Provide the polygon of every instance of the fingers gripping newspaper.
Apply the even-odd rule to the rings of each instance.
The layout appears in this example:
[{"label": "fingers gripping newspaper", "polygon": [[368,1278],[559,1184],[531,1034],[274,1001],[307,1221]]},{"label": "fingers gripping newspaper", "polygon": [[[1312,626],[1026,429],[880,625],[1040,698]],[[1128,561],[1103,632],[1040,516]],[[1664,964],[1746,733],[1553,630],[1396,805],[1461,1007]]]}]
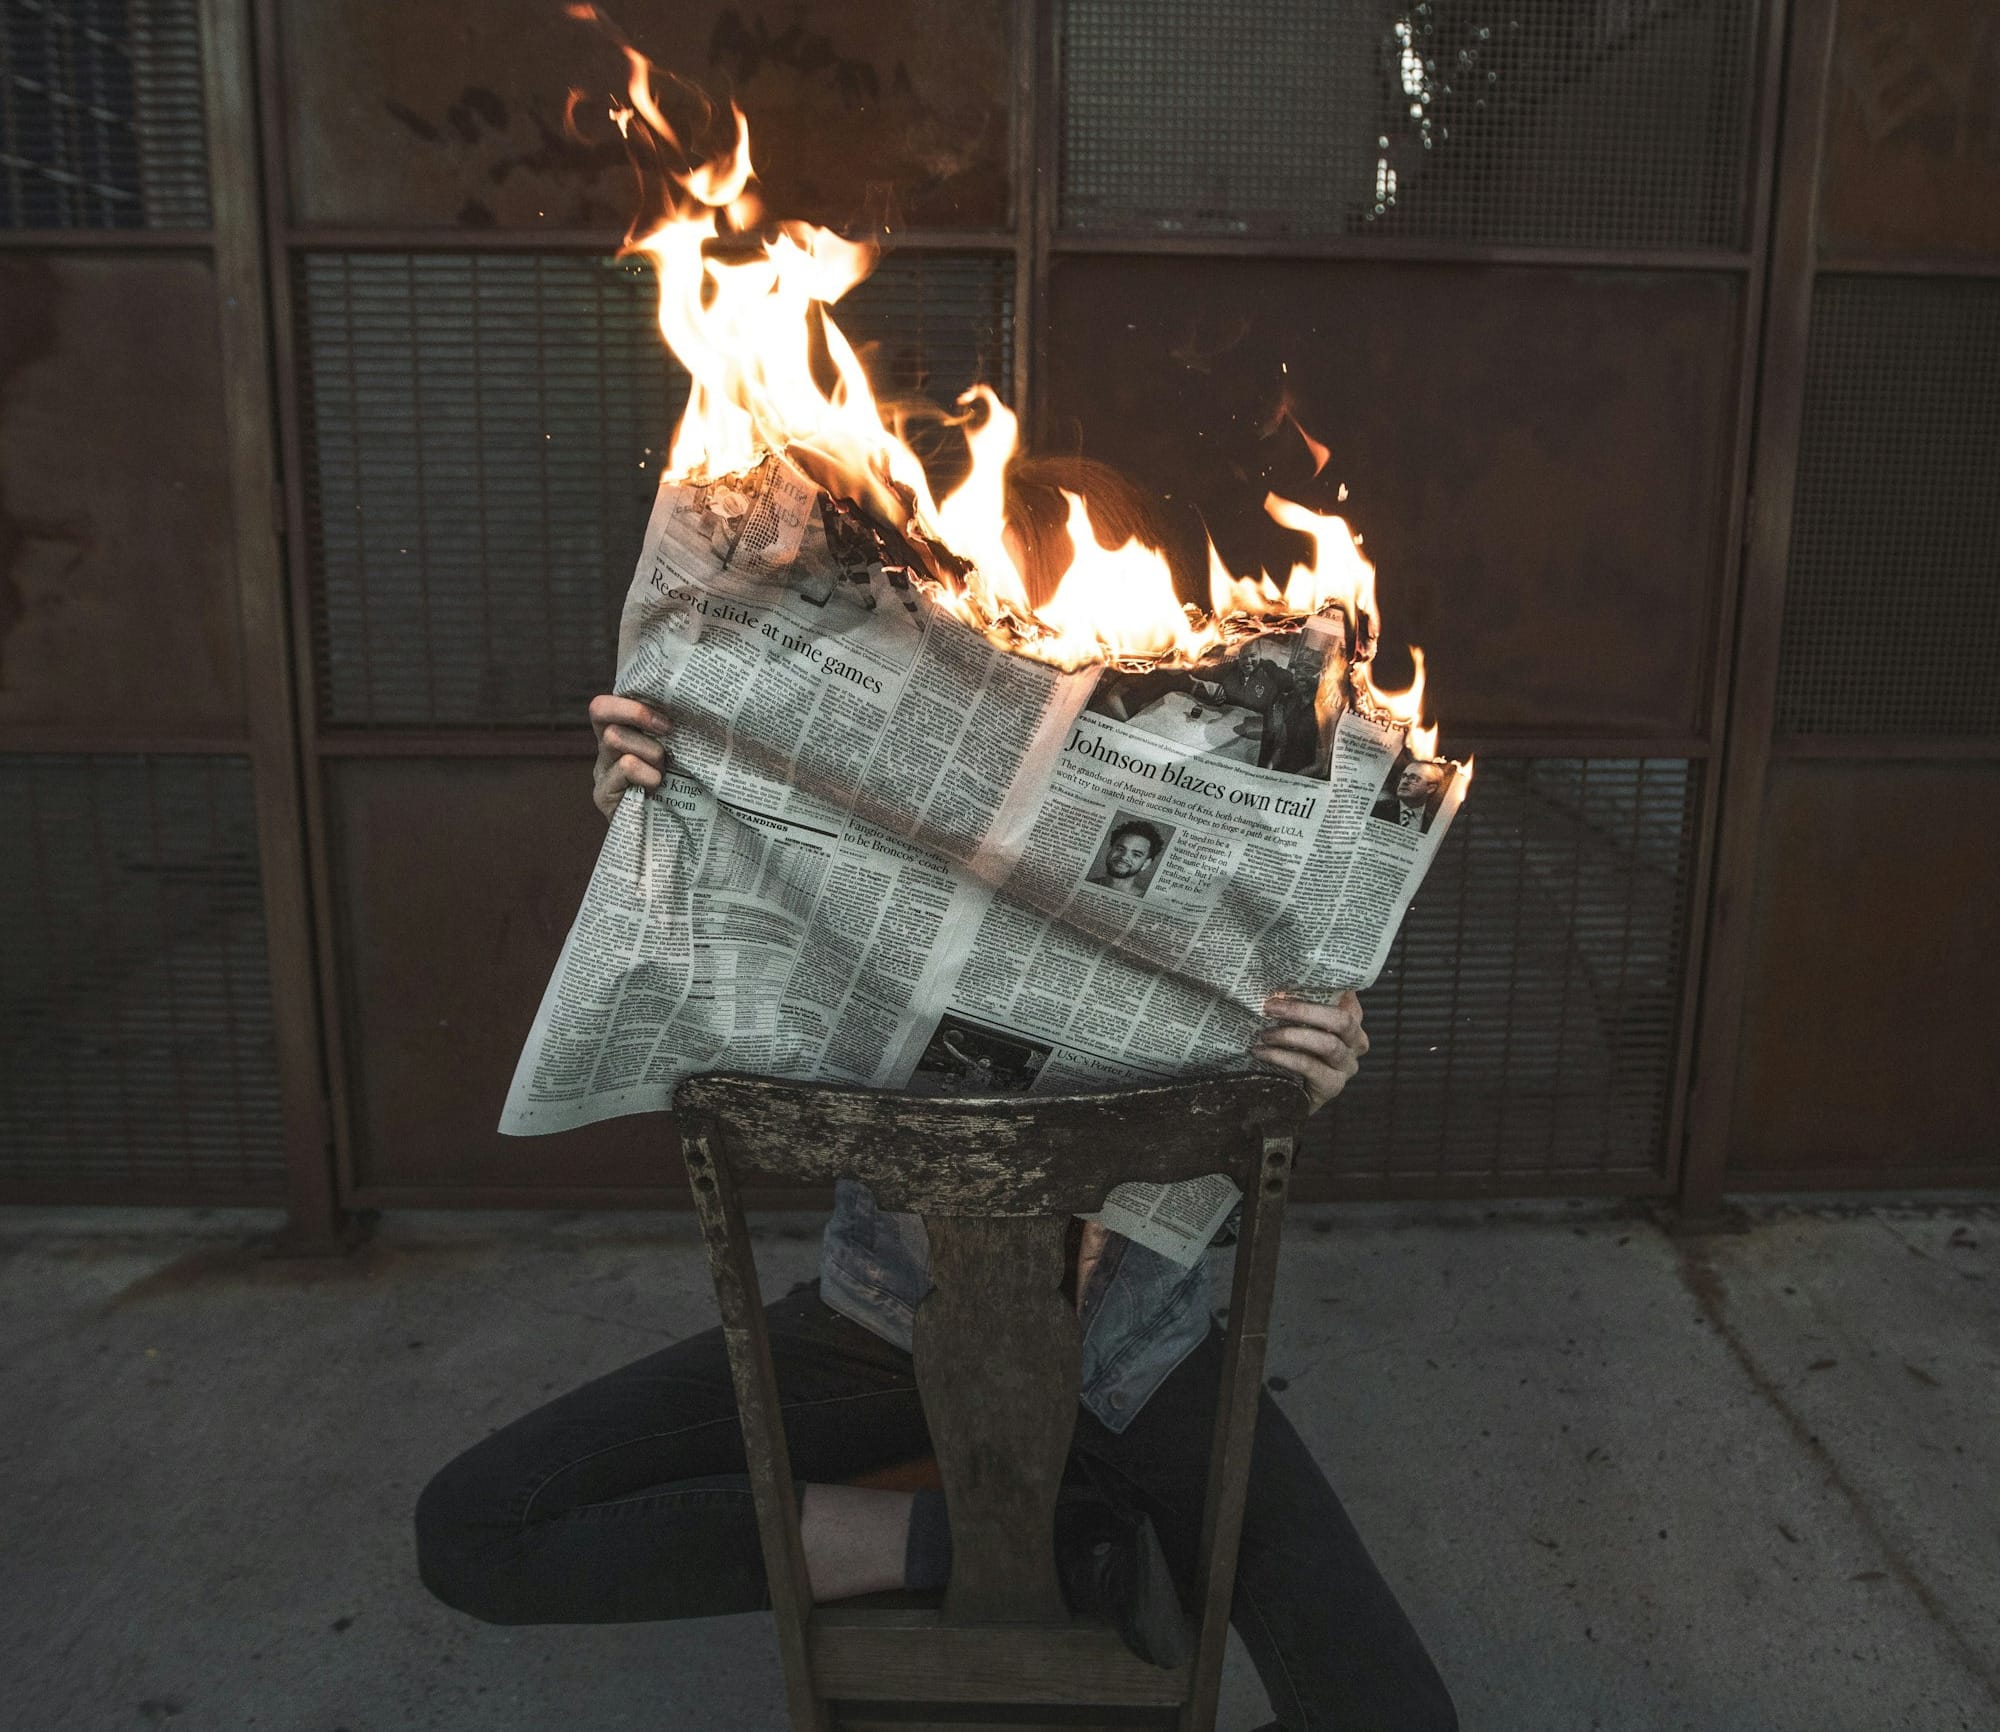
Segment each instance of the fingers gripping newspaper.
[{"label": "fingers gripping newspaper", "polygon": [[[625,794],[517,1066],[500,1129],[530,1135],[670,1106],[677,1081],[713,1069],[898,1088],[924,1094],[1051,1093],[1246,1069],[1264,998],[1278,988],[1324,999],[1371,983],[1465,789],[1460,765],[1411,759],[1400,724],[1356,704],[1346,620],[1337,613],[1262,636],[1193,669],[1063,671],[998,647],[885,562],[882,546],[784,464],[769,458],[748,475],[704,485],[663,483],[621,621],[616,689],[671,716],[671,766],[661,789]],[[1190,1267],[1235,1206],[1237,1187],[1218,1174],[1186,1185],[1122,1185],[1096,1219]]]}]

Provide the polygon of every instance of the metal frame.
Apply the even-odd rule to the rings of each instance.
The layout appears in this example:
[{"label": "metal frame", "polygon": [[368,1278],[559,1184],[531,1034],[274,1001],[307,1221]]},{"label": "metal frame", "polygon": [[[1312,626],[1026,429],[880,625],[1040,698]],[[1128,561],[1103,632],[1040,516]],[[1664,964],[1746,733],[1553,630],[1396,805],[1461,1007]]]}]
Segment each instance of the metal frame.
[{"label": "metal frame", "polygon": [[245,683],[291,1193],[289,1230],[298,1249],[327,1250],[340,1246],[348,1225],[338,1202],[329,1163],[328,1104],[313,987],[313,916],[305,879],[297,729],[282,572],[273,405],[269,377],[268,282],[260,246],[260,159],[250,15],[242,0],[200,0],[219,320],[221,326]]},{"label": "metal frame", "polygon": [[349,1090],[340,997],[332,878],[329,865],[315,667],[311,641],[310,542],[305,509],[303,429],[298,384],[290,219],[290,165],[286,134],[286,100],[277,0],[248,0],[255,17],[257,106],[262,126],[263,230],[270,290],[272,362],[277,392],[291,620],[291,659],[298,700],[302,809],[306,861],[316,908],[316,975],[327,1068],[334,1173],[339,1196],[350,1204],[355,1192]]},{"label": "metal frame", "polygon": [[1793,497],[1804,400],[1807,344],[1818,235],[1816,194],[1823,158],[1837,0],[1795,0],[1789,46],[1780,197],[1775,212],[1761,354],[1756,376],[1755,492],[1748,501],[1734,678],[1729,691],[1713,896],[1708,911],[1708,965],[1701,981],[1700,1014],[1681,1201],[1692,1215],[1712,1213],[1722,1200],[1749,958],[1749,915],[1775,715],[1777,669]]},{"label": "metal frame", "polygon": [[1770,265],[1768,237],[1775,198],[1780,117],[1785,104],[1785,37],[1793,0],[1769,0],[1760,37],[1761,74],[1756,82],[1755,143],[1747,216],[1750,249],[1741,307],[1734,434],[1724,546],[1718,554],[1723,569],[1708,637],[1713,649],[1707,705],[1707,761],[1699,807],[1680,1013],[1680,1034],[1668,1114],[1666,1154],[1683,1207],[1689,1206],[1688,1181],[1700,1164],[1691,1149],[1691,1096],[1695,1074],[1702,985],[1709,952],[1711,898],[1718,893],[1714,862],[1725,810],[1720,785],[1739,646],[1735,626],[1743,580],[1743,556],[1749,537],[1750,490]]}]

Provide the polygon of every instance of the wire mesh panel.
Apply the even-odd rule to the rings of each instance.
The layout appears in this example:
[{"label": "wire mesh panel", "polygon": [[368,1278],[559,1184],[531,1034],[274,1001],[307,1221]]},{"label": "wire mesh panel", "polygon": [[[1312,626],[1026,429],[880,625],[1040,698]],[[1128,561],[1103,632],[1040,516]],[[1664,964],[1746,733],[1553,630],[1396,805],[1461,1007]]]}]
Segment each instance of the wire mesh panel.
[{"label": "wire mesh panel", "polygon": [[1413,907],[1383,975],[1364,999],[1372,1053],[1316,1138],[1323,1170],[1346,1179],[1601,1174],[1660,1177],[1675,1046],[1698,771],[1685,760],[1482,759],[1470,793]]},{"label": "wire mesh panel", "polygon": [[[667,356],[654,320],[655,281],[644,263],[586,258],[437,254],[314,254],[304,261],[301,305],[317,649],[324,720],[339,727],[574,723],[612,671],[618,608],[631,576],[671,427],[685,396],[686,378]],[[989,369],[1002,379],[1009,364],[1009,268],[1002,260],[893,258],[840,305],[841,327],[867,352],[884,389],[949,397]]]},{"label": "wire mesh panel", "polygon": [[2000,282],[1822,277],[1815,290],[1778,687],[1779,728],[1791,734],[2000,734],[2000,358]]},{"label": "wire mesh panel", "polygon": [[0,1050],[0,1182],[14,1195],[64,1191],[102,1182],[108,1191],[261,1198],[282,1194],[284,1166],[277,1074],[249,765],[232,757],[105,757],[0,756]]},{"label": "wire mesh panel", "polygon": [[971,383],[986,382],[1004,397],[1009,395],[1013,360],[1012,258],[905,255],[891,258],[836,306],[835,319],[866,360],[870,377],[880,393],[922,397],[946,406]]},{"label": "wire mesh panel", "polygon": [[309,256],[303,273],[308,492],[316,571],[316,643],[324,719],[338,725],[574,722],[611,663],[617,609],[640,541],[668,432],[685,390],[651,323],[651,274],[643,266],[591,259],[383,254]]},{"label": "wire mesh panel", "polygon": [[0,0],[0,228],[201,228],[209,223],[201,59],[195,0]]},{"label": "wire mesh panel", "polygon": [[1067,0],[1062,10],[1063,108],[1062,226],[1075,230],[1131,229],[1209,234],[1385,234],[1474,242],[1660,248],[1737,246],[1743,238],[1755,0],[1512,0],[1166,0],[1139,13],[1115,0]]}]

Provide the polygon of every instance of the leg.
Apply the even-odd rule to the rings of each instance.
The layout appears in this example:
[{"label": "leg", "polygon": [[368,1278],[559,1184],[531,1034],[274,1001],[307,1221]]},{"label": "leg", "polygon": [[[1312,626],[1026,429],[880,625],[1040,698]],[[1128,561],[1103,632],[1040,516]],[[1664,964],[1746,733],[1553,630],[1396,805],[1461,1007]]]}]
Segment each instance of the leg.
[{"label": "leg", "polygon": [[[1431,1660],[1308,1449],[1268,1393],[1260,1392],[1232,1615],[1285,1732],[1454,1732],[1457,1714]],[[1075,1448],[1111,1493],[1129,1498],[1151,1516],[1187,1604],[1193,1601],[1211,1431],[1220,1378],[1222,1334],[1216,1329],[1155,1393],[1124,1434],[1113,1434],[1086,1411],[1080,1414]]]},{"label": "leg", "polygon": [[[727,1354],[718,1327],[690,1338],[562,1396],[477,1443],[435,1476],[419,1500],[416,1518],[420,1574],[431,1591],[447,1603],[493,1623],[608,1622],[702,1616],[767,1608],[769,1600]],[[806,1286],[766,1308],[794,1474],[807,1482],[835,1482],[927,1451],[929,1442],[908,1356],[831,1310]],[[908,1498],[817,1483],[808,1488],[805,1526],[820,1539],[814,1587],[848,1594],[872,1585]],[[860,1512],[856,1498],[891,1502]]]}]

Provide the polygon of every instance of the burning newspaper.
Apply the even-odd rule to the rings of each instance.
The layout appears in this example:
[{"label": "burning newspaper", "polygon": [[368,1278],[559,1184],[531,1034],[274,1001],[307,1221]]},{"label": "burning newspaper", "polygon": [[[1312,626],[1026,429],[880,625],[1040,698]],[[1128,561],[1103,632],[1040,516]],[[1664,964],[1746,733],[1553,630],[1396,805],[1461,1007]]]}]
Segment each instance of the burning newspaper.
[{"label": "burning newspaper", "polygon": [[[874,249],[803,223],[765,223],[740,112],[731,143],[697,161],[668,120],[646,60],[624,43],[631,87],[613,106],[659,220],[629,244],[658,268],[660,331],[692,380],[621,623],[616,689],[671,716],[673,768],[658,791],[625,795],[521,1057],[500,1128],[530,1135],[670,1106],[679,1079],[715,1069],[967,1095],[1072,1091],[1247,1067],[1265,996],[1278,989],[1326,999],[1370,983],[1465,791],[1471,767],[1442,759],[1421,720],[1422,676],[1403,694],[1373,685],[1374,574],[1341,519],[1271,496],[1266,510],[1313,549],[1285,578],[1233,575],[1211,544],[1207,612],[1179,601],[1167,560],[1137,532],[1103,543],[1081,494],[1044,482],[1044,518],[1023,517],[1013,415],[982,387],[961,398],[969,473],[940,501],[828,309],[873,266]],[[1176,1187],[1121,1186],[1099,1217],[1112,1229],[1191,1266],[1237,1200],[1221,1176]]]},{"label": "burning newspaper", "polygon": [[[502,1130],[527,1135],[668,1106],[681,1077],[719,1069],[956,1094],[1074,1091],[1247,1067],[1265,996],[1279,987],[1326,998],[1371,983],[1465,789],[1460,766],[1411,756],[1406,723],[1358,703],[1349,619],[1338,611],[1259,634],[1194,667],[1061,669],[1006,650],[944,608],[861,525],[775,457],[743,477],[662,484],[621,625],[617,687],[673,717],[673,773],[653,796],[627,791],[537,1016],[508,1099]],[[1104,1224],[1186,1264],[1199,1255],[1237,1199],[1221,1178],[1198,1185],[1121,1187],[1101,1214]]]}]

